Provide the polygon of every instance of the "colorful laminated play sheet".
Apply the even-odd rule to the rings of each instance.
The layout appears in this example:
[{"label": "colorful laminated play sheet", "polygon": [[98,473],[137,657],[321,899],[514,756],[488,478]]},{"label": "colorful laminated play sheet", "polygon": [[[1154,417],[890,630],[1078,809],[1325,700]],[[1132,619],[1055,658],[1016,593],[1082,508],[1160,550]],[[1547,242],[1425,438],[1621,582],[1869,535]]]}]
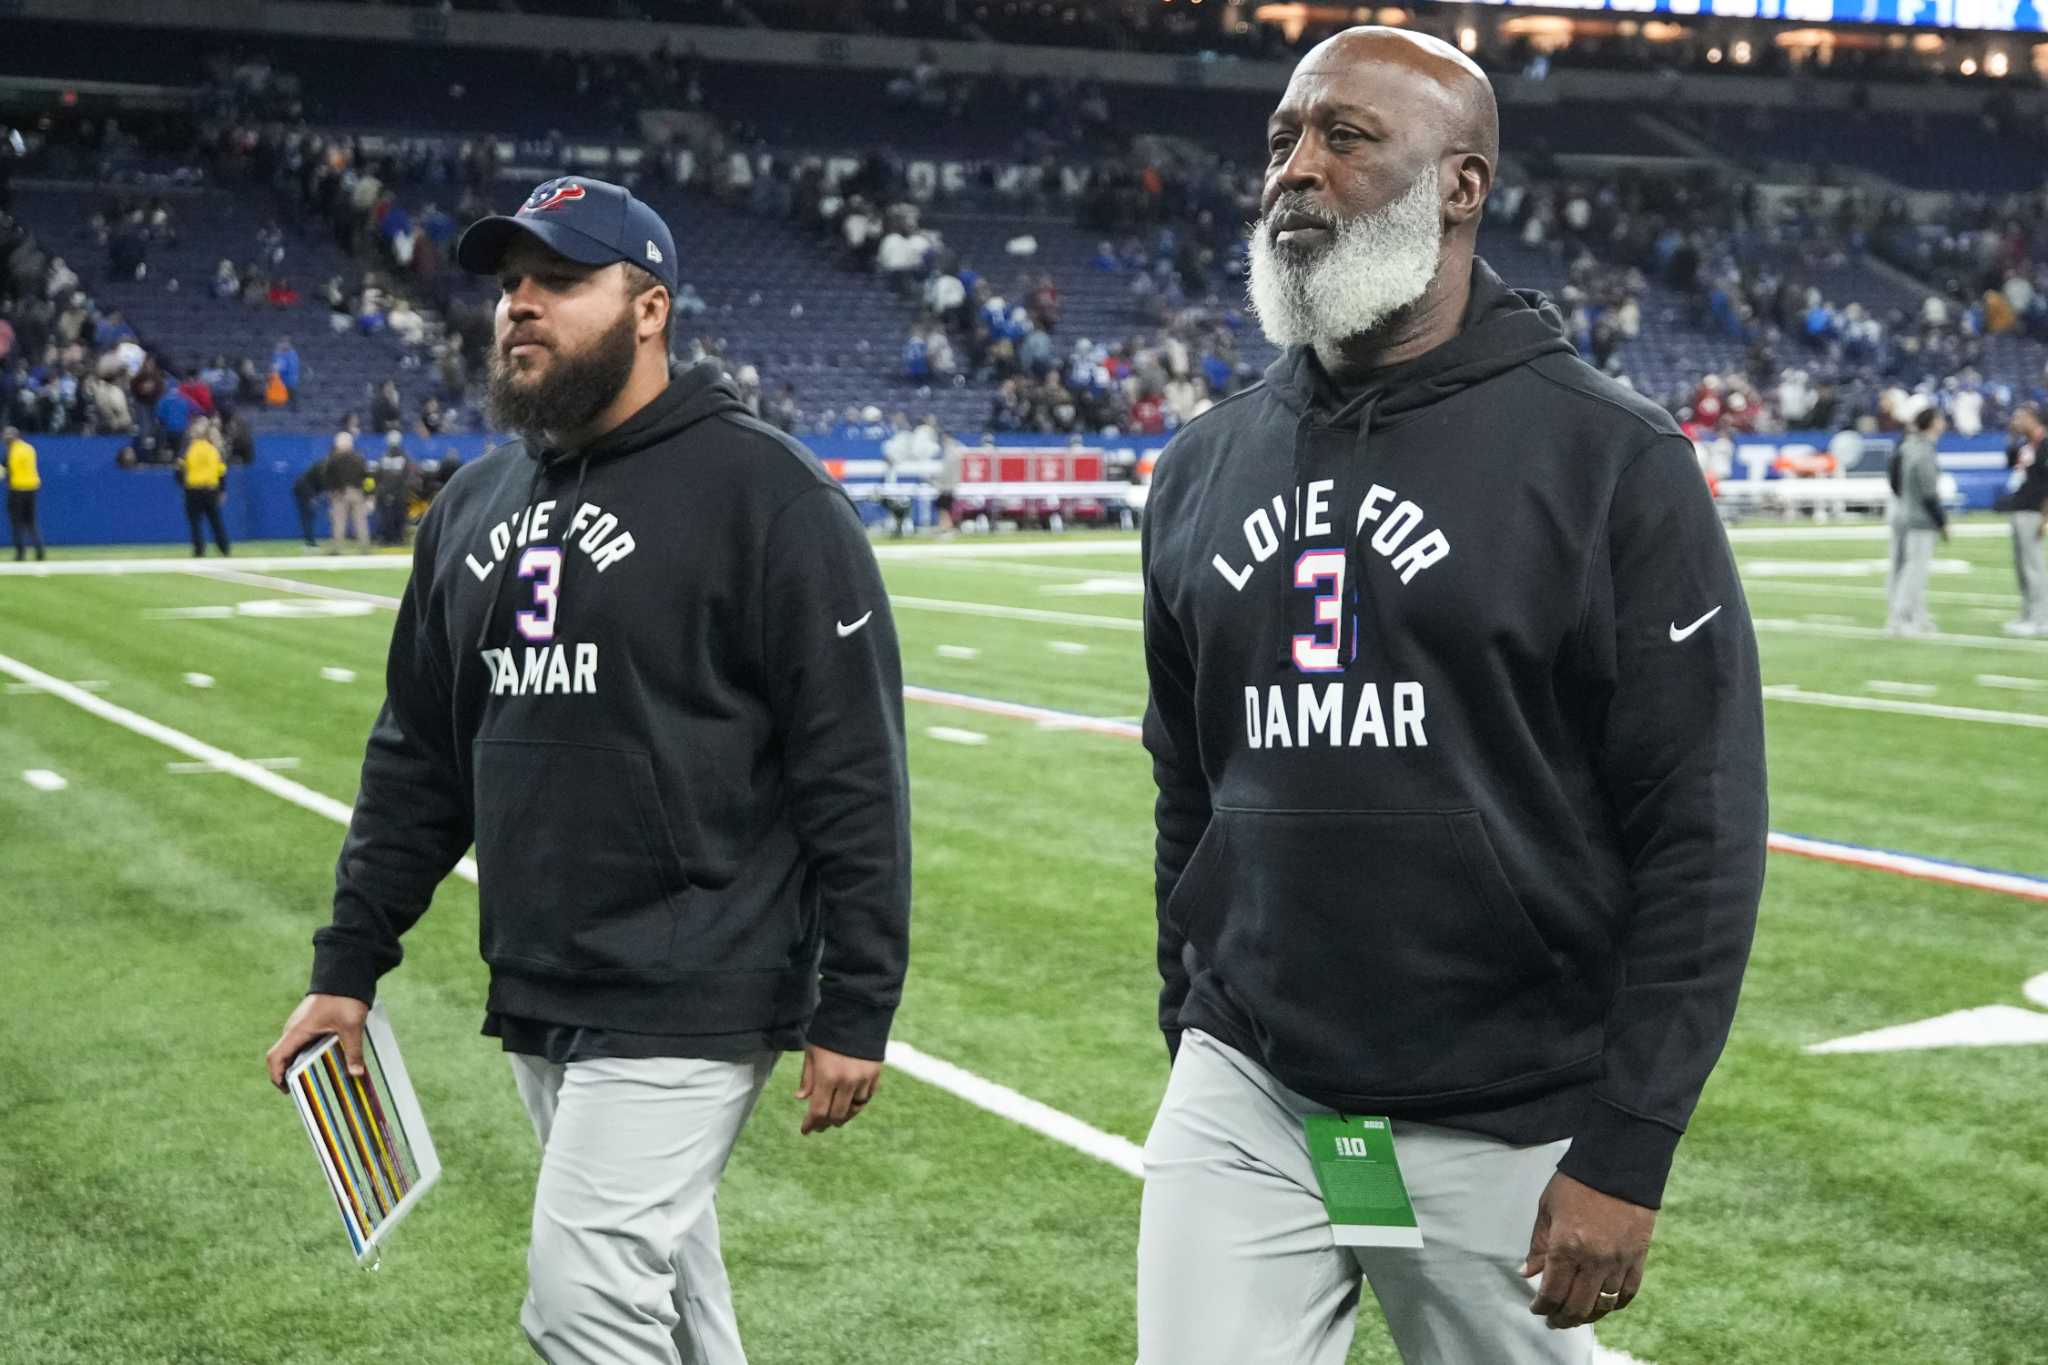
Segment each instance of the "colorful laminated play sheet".
[{"label": "colorful laminated play sheet", "polygon": [[441,1167],[382,1004],[370,1009],[363,1036],[364,1077],[349,1075],[338,1037],[329,1036],[300,1054],[287,1071],[286,1080],[358,1261],[374,1262],[378,1247],[439,1177]]}]

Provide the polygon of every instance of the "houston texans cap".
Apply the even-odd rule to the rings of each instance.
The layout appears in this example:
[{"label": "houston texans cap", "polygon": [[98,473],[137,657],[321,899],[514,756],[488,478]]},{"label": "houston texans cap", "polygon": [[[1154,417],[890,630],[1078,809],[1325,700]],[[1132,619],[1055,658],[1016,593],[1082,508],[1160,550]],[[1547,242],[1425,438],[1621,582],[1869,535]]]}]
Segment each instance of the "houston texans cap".
[{"label": "houston texans cap", "polygon": [[465,271],[478,274],[496,273],[510,244],[518,234],[527,233],[567,259],[592,266],[624,261],[647,269],[673,293],[677,286],[677,256],[671,232],[660,215],[621,186],[584,176],[553,178],[537,186],[513,215],[490,215],[471,224],[457,243],[456,260]]}]

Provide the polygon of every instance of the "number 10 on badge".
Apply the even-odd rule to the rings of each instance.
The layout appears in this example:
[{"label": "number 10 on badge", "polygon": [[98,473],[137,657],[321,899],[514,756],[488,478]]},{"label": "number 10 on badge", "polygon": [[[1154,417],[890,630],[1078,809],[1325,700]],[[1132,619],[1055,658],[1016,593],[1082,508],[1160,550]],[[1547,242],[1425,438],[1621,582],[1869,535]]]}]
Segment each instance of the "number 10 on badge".
[{"label": "number 10 on badge", "polygon": [[1310,1156],[1337,1245],[1420,1248],[1424,1243],[1400,1170],[1389,1120],[1379,1117],[1330,1115],[1308,1115],[1304,1121]]}]

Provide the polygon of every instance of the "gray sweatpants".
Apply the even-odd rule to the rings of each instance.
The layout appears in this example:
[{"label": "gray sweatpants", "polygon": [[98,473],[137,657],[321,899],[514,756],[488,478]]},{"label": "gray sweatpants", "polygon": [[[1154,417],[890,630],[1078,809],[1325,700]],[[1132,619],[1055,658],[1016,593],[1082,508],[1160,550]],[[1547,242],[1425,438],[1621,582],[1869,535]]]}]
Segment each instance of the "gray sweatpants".
[{"label": "gray sweatpants", "polygon": [[2021,607],[2018,619],[2041,630],[2048,630],[2048,565],[2044,565],[2043,545],[2040,536],[2043,517],[2041,512],[2014,512],[2010,516],[2017,579],[2021,600]]},{"label": "gray sweatpants", "polygon": [[1302,1116],[1330,1111],[1280,1085],[1257,1062],[1197,1030],[1184,1034],[1165,1098],[1146,1142],[1137,1290],[1139,1365],[1342,1365],[1351,1343],[1363,1275],[1380,1302],[1403,1360],[1415,1365],[1590,1365],[1592,1328],[1554,1331],[1529,1311],[1536,1289],[1521,1276],[1540,1196],[1569,1142],[1519,1148],[1476,1135],[1408,1121],[1393,1124],[1398,1159],[1425,1243],[1420,1250],[1336,1246],[1307,1152]]},{"label": "gray sweatpants", "polygon": [[509,1054],[519,1091],[543,1148],[528,1255],[529,1285],[520,1323],[542,1359],[561,1365],[746,1365],[721,1252],[714,1200],[718,1184],[738,1136],[773,1070],[775,1053],[738,1063],[687,1059],[606,1059],[560,1065],[522,1054]]},{"label": "gray sweatpants", "polygon": [[1933,561],[1940,533],[1932,529],[1902,529],[1893,524],[1893,556],[1889,578],[1887,629],[1932,632],[1936,627],[1927,608]]}]

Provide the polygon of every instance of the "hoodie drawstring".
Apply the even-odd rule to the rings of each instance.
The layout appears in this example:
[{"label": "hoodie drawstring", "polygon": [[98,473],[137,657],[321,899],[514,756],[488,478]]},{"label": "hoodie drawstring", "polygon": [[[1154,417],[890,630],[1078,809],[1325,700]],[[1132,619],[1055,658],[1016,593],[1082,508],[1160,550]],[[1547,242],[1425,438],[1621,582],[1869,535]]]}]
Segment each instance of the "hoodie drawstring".
[{"label": "hoodie drawstring", "polygon": [[[1276,668],[1284,670],[1292,666],[1295,606],[1293,565],[1282,555],[1279,571],[1275,576],[1279,625]],[[1298,513],[1298,498],[1311,462],[1310,452],[1313,414],[1305,410],[1296,424],[1292,460],[1292,475],[1289,487],[1287,517]],[[1299,527],[1282,526],[1276,529],[1283,547]]]},{"label": "hoodie drawstring", "polygon": [[[489,604],[480,622],[474,648],[480,651],[487,646],[490,630],[502,604],[503,591],[509,577],[507,569],[518,547],[512,544],[493,570]],[[548,461],[545,457],[536,457],[534,472],[516,525],[528,522],[537,503],[541,486],[550,470],[567,460]],[[569,505],[571,516],[579,503],[590,463],[586,454],[574,457],[580,468],[574,494]],[[558,580],[557,593],[561,586]]]},{"label": "hoodie drawstring", "polygon": [[[1355,661],[1359,651],[1360,623],[1363,602],[1361,569],[1363,561],[1358,552],[1358,540],[1362,532],[1363,519],[1352,510],[1351,524],[1344,533],[1344,564],[1345,600],[1340,616],[1338,635],[1338,656],[1346,668]],[[1357,437],[1345,471],[1354,474],[1363,470],[1372,423],[1384,391],[1377,391],[1364,400],[1359,413]],[[1339,507],[1350,508],[1355,504],[1350,498],[1339,496]],[[1346,491],[1340,483],[1339,495]]]},{"label": "hoodie drawstring", "polygon": [[[1384,391],[1379,389],[1356,401],[1359,431],[1351,451],[1337,468],[1330,504],[1352,519],[1343,529],[1344,571],[1335,642],[1341,666],[1348,667],[1357,657],[1362,596],[1360,589],[1356,500],[1348,495],[1364,465],[1369,432]],[[1276,666],[1283,670],[1293,667],[1297,597],[1293,565],[1298,559],[1284,560],[1276,579],[1279,631]],[[1296,426],[1288,514],[1297,518],[1313,461],[1311,457],[1312,433],[1315,429],[1312,411],[1304,411]],[[1291,537],[1300,538],[1299,526],[1278,527],[1283,545]]]}]

